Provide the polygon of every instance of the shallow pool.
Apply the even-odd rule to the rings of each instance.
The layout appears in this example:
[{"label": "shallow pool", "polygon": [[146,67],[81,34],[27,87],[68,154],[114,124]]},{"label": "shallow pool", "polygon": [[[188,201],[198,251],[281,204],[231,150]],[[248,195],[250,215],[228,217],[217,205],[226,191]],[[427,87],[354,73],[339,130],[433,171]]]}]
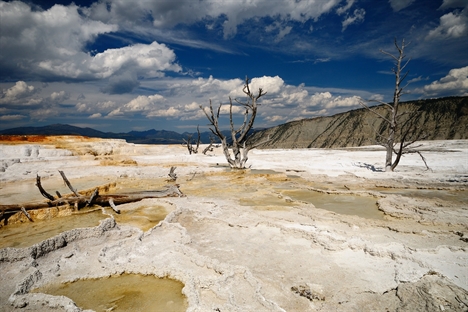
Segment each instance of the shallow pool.
[{"label": "shallow pool", "polygon": [[62,284],[52,284],[37,288],[31,292],[42,293],[58,296],[65,296],[73,300],[81,309],[91,309],[98,312],[111,311],[152,311],[171,312],[186,311],[188,304],[186,298],[182,293],[184,285],[180,282],[175,280],[164,278],[159,278],[150,275],[128,274],[121,275],[104,278],[78,280],[74,282]]}]

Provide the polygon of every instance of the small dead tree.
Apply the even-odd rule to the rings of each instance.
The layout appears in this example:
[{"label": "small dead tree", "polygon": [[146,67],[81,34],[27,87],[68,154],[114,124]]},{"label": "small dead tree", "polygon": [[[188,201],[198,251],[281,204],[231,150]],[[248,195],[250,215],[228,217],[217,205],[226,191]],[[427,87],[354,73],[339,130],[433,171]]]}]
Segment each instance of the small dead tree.
[{"label": "small dead tree", "polygon": [[[382,131],[377,133],[377,143],[385,147],[386,151],[385,166],[385,171],[393,171],[398,165],[403,154],[412,153],[418,153],[429,170],[425,159],[420,152],[413,149],[409,150],[409,146],[425,137],[417,131],[416,122],[420,113],[417,108],[411,111],[400,112],[400,99],[409,83],[403,84],[410,71],[403,72],[410,60],[403,61],[406,57],[404,50],[408,46],[403,39],[400,46],[395,37],[394,44],[398,52],[396,55],[390,53],[380,49],[380,52],[389,56],[394,59],[395,67],[391,70],[395,75],[395,85],[392,104],[373,100],[369,102],[377,102],[383,105],[384,113],[380,112],[376,107],[370,107],[362,101],[359,104],[370,111],[383,121]],[[397,155],[393,161],[394,152]],[[386,131],[386,134],[382,133]]]},{"label": "small dead tree", "polygon": [[208,146],[207,146],[202,152],[205,156],[207,152],[212,151],[213,151],[213,148],[217,146],[214,146],[215,140],[216,139],[212,136],[210,136],[210,142]]},{"label": "small dead tree", "polygon": [[210,129],[215,136],[219,138],[222,144],[224,154],[231,168],[236,169],[245,169],[245,165],[248,159],[248,152],[252,149],[266,142],[262,141],[254,145],[246,146],[249,133],[253,126],[256,117],[259,99],[266,94],[261,87],[259,88],[258,93],[252,93],[249,84],[249,78],[246,76],[243,91],[247,98],[247,102],[241,102],[236,99],[234,101],[245,109],[244,114],[244,120],[242,125],[238,128],[235,127],[233,113],[233,101],[231,97],[229,97],[229,111],[231,143],[232,155],[230,151],[227,138],[222,132],[219,122],[220,111],[223,104],[220,104],[216,112],[214,111],[211,99],[210,102],[209,110],[200,105],[200,107],[203,111],[208,119],[211,125]]},{"label": "small dead tree", "polygon": [[196,147],[193,147],[192,142],[192,138],[193,134],[188,135],[188,137],[186,141],[184,138],[184,144],[187,148],[189,152],[190,156],[193,152],[193,154],[197,154],[201,139],[201,135],[199,130],[199,126],[197,126],[197,131],[198,135],[196,143]]}]

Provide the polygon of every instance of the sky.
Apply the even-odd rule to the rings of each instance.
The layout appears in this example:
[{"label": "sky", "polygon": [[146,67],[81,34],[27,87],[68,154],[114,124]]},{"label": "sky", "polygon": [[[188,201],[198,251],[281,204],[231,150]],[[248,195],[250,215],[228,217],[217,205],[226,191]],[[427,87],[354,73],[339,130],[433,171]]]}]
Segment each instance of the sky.
[{"label": "sky", "polygon": [[[221,127],[226,129],[229,98],[246,101],[242,90],[245,78],[249,77],[252,92],[261,88],[268,93],[260,98],[255,128],[265,128],[299,119],[327,116],[361,107],[360,102],[373,104],[369,100],[388,102],[392,100],[395,78],[392,72],[394,60],[382,51],[397,55],[395,39],[400,46],[405,41],[405,60],[409,60],[406,93],[401,100],[408,100],[468,95],[468,0],[167,0],[85,0],[0,1],[0,129],[61,123],[113,132],[143,131],[151,129],[194,132],[199,124],[201,131],[207,130],[208,121],[199,106],[209,107],[210,99],[215,108],[222,103]],[[238,123],[243,111],[237,106],[233,108]]]}]

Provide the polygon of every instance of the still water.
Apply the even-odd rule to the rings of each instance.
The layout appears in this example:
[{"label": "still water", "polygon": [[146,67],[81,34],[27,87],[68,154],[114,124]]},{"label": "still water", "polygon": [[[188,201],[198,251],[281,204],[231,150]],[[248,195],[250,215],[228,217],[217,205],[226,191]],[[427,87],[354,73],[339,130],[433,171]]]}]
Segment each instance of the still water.
[{"label": "still water", "polygon": [[113,311],[113,312],[122,311],[173,312],[186,311],[188,304],[186,298],[182,293],[183,284],[175,280],[146,275],[132,274],[123,274],[118,276],[114,276],[107,278],[78,280],[71,283],[46,285],[35,289],[31,292],[42,293],[58,296],[65,296],[73,300],[81,309],[91,309],[98,312]]}]

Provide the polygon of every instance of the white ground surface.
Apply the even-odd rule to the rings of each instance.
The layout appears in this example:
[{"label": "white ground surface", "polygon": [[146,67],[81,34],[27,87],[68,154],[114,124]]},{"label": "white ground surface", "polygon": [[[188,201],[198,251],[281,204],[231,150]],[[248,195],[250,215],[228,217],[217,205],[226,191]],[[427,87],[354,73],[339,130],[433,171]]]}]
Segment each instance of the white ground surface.
[{"label": "white ground surface", "polygon": [[[64,137],[53,144],[0,144],[0,204],[10,204],[42,199],[34,184],[37,173],[43,178],[43,187],[53,189],[61,185],[59,170],[63,170],[71,181],[81,181],[77,188],[88,188],[111,181],[125,189],[161,189],[171,166],[177,166],[178,182],[186,197],[146,200],[142,205],[168,204],[173,208],[164,221],[147,232],[131,226],[116,224],[110,217],[98,227],[72,230],[28,248],[0,248],[0,311],[47,311],[51,310],[80,311],[69,299],[28,293],[30,289],[46,284],[130,272],[171,277],[183,281],[190,311],[466,311],[468,307],[468,141],[442,141],[424,142],[421,148],[431,170],[427,171],[418,154],[405,155],[395,173],[382,172],[385,151],[375,146],[343,150],[302,149],[294,150],[254,150],[249,153],[249,171],[229,172],[220,148],[207,154],[190,155],[183,146],[138,146],[118,140],[76,140]],[[319,209],[309,202],[289,196],[291,189],[375,198],[382,213],[382,219],[372,219]]]}]

